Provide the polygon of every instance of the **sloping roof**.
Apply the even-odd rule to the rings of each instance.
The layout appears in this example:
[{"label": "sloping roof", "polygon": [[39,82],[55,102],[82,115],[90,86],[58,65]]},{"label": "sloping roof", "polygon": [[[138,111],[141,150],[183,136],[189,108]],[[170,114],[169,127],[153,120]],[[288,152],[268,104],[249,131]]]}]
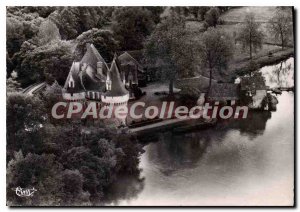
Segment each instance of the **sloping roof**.
[{"label": "sloping roof", "polygon": [[81,82],[84,89],[88,91],[92,91],[103,92],[105,87],[105,81],[101,80],[103,79],[98,78],[98,76],[95,70],[89,65],[88,65],[81,71],[80,76]]},{"label": "sloping roof", "polygon": [[145,72],[143,70],[143,66],[139,63],[137,59],[134,58],[131,54],[126,51],[125,52],[121,54],[118,58],[118,60],[121,66],[125,66],[129,65],[133,66],[137,66],[139,71],[141,72]]},{"label": "sloping roof", "polygon": [[105,92],[105,96],[115,97],[116,96],[123,96],[129,93],[128,91],[125,87],[121,80],[121,79],[117,64],[115,60],[116,59],[114,59],[111,66],[109,71],[108,74],[111,81],[111,90],[109,90]]},{"label": "sloping roof", "polygon": [[264,90],[268,88],[267,87],[264,80],[263,76],[259,75],[253,75],[255,76],[247,77],[241,77],[241,90],[246,91]]},{"label": "sloping roof", "polygon": [[[84,88],[82,86],[81,81],[79,77],[79,74],[81,70],[81,66],[80,62],[73,62],[72,67],[71,65],[70,71],[64,86],[64,92],[72,93],[76,93],[83,92],[84,90]],[[72,78],[74,82],[74,87],[72,88],[69,87],[69,82]]]},{"label": "sloping roof", "polygon": [[[179,89],[181,89],[183,93],[194,93],[198,95],[200,95],[200,93],[205,93],[208,91],[209,83],[209,78],[201,75],[200,76],[187,78],[181,78],[176,80],[174,86]],[[212,79],[212,85],[216,84],[217,82],[216,80]]]},{"label": "sloping roof", "polygon": [[80,62],[83,63],[85,63],[91,66],[96,70],[97,68],[97,62],[102,62],[104,65],[103,70],[103,74],[106,74],[108,69],[108,67],[105,61],[98,51],[97,50],[93,44],[89,44],[88,43],[86,52]]},{"label": "sloping roof", "polygon": [[238,98],[238,86],[237,84],[225,83],[217,83],[213,84],[207,98],[210,100],[216,100],[214,101],[223,100],[237,100]]},{"label": "sloping roof", "polygon": [[61,95],[62,93],[62,87],[58,84],[59,83],[55,80],[53,84],[51,85],[47,85],[45,91],[45,93],[57,94]]},{"label": "sloping roof", "polygon": [[144,59],[143,50],[130,50],[128,51],[122,51],[118,54],[120,55],[124,54],[126,52],[132,57],[140,64],[143,64]]}]

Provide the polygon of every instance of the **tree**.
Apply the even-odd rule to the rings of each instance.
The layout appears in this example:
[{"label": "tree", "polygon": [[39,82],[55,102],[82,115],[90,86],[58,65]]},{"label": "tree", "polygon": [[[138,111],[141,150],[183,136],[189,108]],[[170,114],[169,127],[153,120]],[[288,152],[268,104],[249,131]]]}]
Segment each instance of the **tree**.
[{"label": "tree", "polygon": [[248,65],[247,68],[250,76],[253,76],[256,71],[259,70],[260,67],[259,66],[255,61],[251,60]]},{"label": "tree", "polygon": [[69,70],[73,60],[73,55],[72,51],[73,45],[68,41],[56,40],[52,42],[41,46],[36,46],[27,42],[25,42],[20,52],[15,55],[15,60],[17,65],[16,70],[18,74],[18,79],[23,87],[31,84],[36,82],[47,81],[50,85],[56,80],[59,84],[63,84],[69,72]]},{"label": "tree", "polygon": [[76,38],[76,44],[77,42],[76,51],[76,59],[79,60],[82,58],[86,50],[86,44],[88,43],[92,43],[100,53],[106,61],[111,61],[113,58],[114,54],[119,48],[117,41],[115,40],[111,31],[94,28],[85,32],[84,32]]},{"label": "tree", "polygon": [[[23,156],[22,150],[15,153],[13,159],[9,161],[7,168],[7,198],[14,206],[19,205],[25,206],[40,205],[59,205],[59,201],[58,198],[61,193],[60,189],[61,185],[59,177],[61,170],[61,165],[55,161],[55,156],[43,154],[41,155],[29,153],[29,154]],[[19,186],[22,188],[33,188],[38,189],[38,195],[34,195],[30,198],[26,198],[18,197],[13,189],[17,188]]]},{"label": "tree", "polygon": [[243,46],[243,48],[249,48],[249,52],[250,58],[251,60],[252,58],[253,49],[255,51],[258,49],[262,48],[262,44],[264,36],[262,32],[260,30],[260,24],[256,22],[255,23],[255,18],[253,13],[248,13],[250,14],[247,14],[244,21],[244,25],[241,28],[239,32],[238,39],[242,44]]},{"label": "tree", "polygon": [[139,173],[139,169],[138,168],[140,160],[139,161],[140,156],[143,151],[142,147],[138,142],[137,138],[131,135],[122,134],[118,134],[114,136],[113,135],[112,141],[114,142],[115,146],[115,147],[120,149],[118,153],[116,158],[117,162],[116,166],[117,170],[123,172],[133,174]]},{"label": "tree", "polygon": [[68,206],[78,206],[89,205],[91,204],[89,200],[90,196],[89,192],[84,191],[83,187],[84,181],[85,180],[83,176],[77,169],[75,170],[69,170],[67,169],[62,172],[62,188],[60,192],[62,193],[62,199],[63,205]]},{"label": "tree", "polygon": [[160,22],[160,15],[164,12],[165,8],[166,7],[158,6],[146,6],[142,8],[149,10],[151,12],[152,16],[152,18],[155,24],[156,24]]},{"label": "tree", "polygon": [[285,11],[281,9],[278,9],[275,14],[269,21],[269,25],[270,33],[273,34],[276,40],[280,40],[282,49],[287,45],[289,38],[292,33],[292,18],[289,12],[290,11]]},{"label": "tree", "polygon": [[113,21],[112,28],[116,38],[119,42],[121,50],[135,50],[143,48],[143,44],[145,37],[149,35],[154,27],[154,23],[151,12],[149,10],[138,7],[120,7],[114,11],[113,16]]},{"label": "tree", "polygon": [[102,7],[57,7],[59,8],[49,15],[49,19],[53,21],[57,26],[63,39],[75,39],[79,35],[84,32],[93,28],[101,28],[104,24],[106,20],[105,19],[103,9]]},{"label": "tree", "polygon": [[213,7],[207,11],[205,15],[205,21],[209,27],[216,27],[216,26],[218,23],[219,18],[220,14],[219,9],[215,7]]},{"label": "tree", "polygon": [[[15,152],[14,158],[9,162],[7,170],[7,184],[8,188],[7,191],[8,201],[12,201],[13,205],[32,206],[61,206],[59,205],[67,206],[80,205],[78,206],[90,205],[89,197],[89,193],[83,190],[83,183],[84,179],[81,173],[77,170],[64,170],[61,164],[56,159],[55,155],[51,154],[43,154],[39,155],[30,153],[25,156],[24,157],[22,151]],[[17,188],[18,186],[25,188],[33,188],[37,189],[38,195],[34,195],[30,198],[23,198],[16,195],[12,188]]]},{"label": "tree", "polygon": [[195,6],[192,6],[188,8],[190,13],[193,14],[196,19],[198,19],[199,13],[199,7]]},{"label": "tree", "polygon": [[6,38],[7,60],[7,77],[9,77],[11,72],[12,72],[17,64],[12,61],[14,54],[20,51],[20,49],[24,41],[30,39],[36,35],[38,31],[39,26],[44,19],[39,17],[37,13],[25,13],[21,12],[19,7],[7,7],[6,30]]},{"label": "tree", "polygon": [[40,25],[43,21],[44,19],[38,16],[38,14],[26,14],[19,12],[18,11],[13,14],[8,11],[7,13],[6,26],[6,44],[7,50],[9,57],[12,57],[15,53],[19,51],[23,42],[34,37],[37,33]]},{"label": "tree", "polygon": [[180,17],[172,16],[159,23],[153,32],[146,41],[145,46],[145,56],[148,63],[153,64],[160,64],[161,67],[163,67],[162,78],[164,80],[169,80],[169,94],[173,96],[173,85],[174,81],[178,75],[184,75],[189,69],[191,73],[194,70],[195,62],[193,59],[194,52],[196,48],[192,43],[189,36],[190,36],[189,31],[185,27],[185,22]]},{"label": "tree", "polygon": [[210,81],[209,82],[209,92],[211,87],[212,75],[213,70],[216,70],[221,71],[224,69],[226,69],[229,62],[232,57],[233,53],[233,43],[231,42],[231,38],[225,33],[218,29],[212,28],[207,28],[209,29],[205,32],[204,32],[201,38],[201,45],[200,49],[201,49],[199,56],[200,56],[201,63],[203,67],[208,68]]},{"label": "tree", "polygon": [[[84,190],[89,191],[92,199],[98,199],[103,197],[103,191],[113,180],[115,176],[113,170],[116,164],[114,153],[114,148],[111,143],[103,143],[108,148],[106,153],[101,157],[92,153],[92,151],[96,151],[83,146],[71,148],[62,155],[61,160],[63,164],[66,169],[76,169],[80,171],[83,175],[84,179],[83,186]],[[103,140],[100,140],[97,146],[94,146],[100,151],[103,147],[99,146],[102,144]]]},{"label": "tree", "polygon": [[22,7],[21,10],[24,13],[38,13],[40,17],[46,18],[53,12],[57,9],[57,7],[49,6],[24,6],[26,7]]},{"label": "tree", "polygon": [[43,126],[46,121],[46,112],[43,106],[43,102],[37,97],[29,97],[24,95],[20,93],[11,93],[7,95],[6,109],[7,107],[7,114],[6,118],[7,122],[7,153],[8,157],[11,157],[13,152],[22,149],[23,153],[33,152],[40,153],[43,148],[43,143],[41,135]]},{"label": "tree", "polygon": [[17,79],[16,78],[11,76],[12,77],[9,77],[6,81],[6,89],[7,93],[16,92],[21,91],[21,87],[19,82],[15,80]]},{"label": "tree", "polygon": [[200,20],[204,20],[205,19],[205,15],[206,13],[210,8],[211,7],[202,6],[200,7],[199,7],[198,11],[198,15],[200,18]]},{"label": "tree", "polygon": [[42,22],[39,28],[39,30],[35,39],[37,40],[37,45],[39,45],[39,46],[47,44],[53,41],[56,41],[61,39],[59,32],[59,30],[55,24],[50,20],[44,20],[46,21]]}]

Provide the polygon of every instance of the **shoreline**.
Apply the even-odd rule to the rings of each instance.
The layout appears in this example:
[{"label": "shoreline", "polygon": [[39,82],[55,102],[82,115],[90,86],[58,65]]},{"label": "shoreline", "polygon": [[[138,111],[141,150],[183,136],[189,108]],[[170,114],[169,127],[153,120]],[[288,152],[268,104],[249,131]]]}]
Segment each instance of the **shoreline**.
[{"label": "shoreline", "polygon": [[[273,54],[270,58],[269,55],[265,55],[254,59],[252,60],[257,64],[259,68],[261,68],[265,66],[275,65],[275,64],[294,56],[294,48],[289,48],[287,49],[278,51],[273,53]],[[228,73],[229,72],[227,77],[230,77],[230,80],[239,76],[246,74],[249,72],[249,66],[250,59],[246,60],[248,61],[238,62],[231,65],[235,67],[236,68],[230,69],[229,69]]]}]

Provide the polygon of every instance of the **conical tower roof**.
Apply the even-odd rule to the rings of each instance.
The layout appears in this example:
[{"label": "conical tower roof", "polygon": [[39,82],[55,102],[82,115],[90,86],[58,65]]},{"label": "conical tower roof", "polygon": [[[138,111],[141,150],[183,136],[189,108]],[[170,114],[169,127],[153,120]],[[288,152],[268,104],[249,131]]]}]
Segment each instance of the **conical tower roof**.
[{"label": "conical tower roof", "polygon": [[121,79],[119,71],[116,60],[114,59],[112,63],[108,74],[111,81],[111,90],[106,91],[105,96],[115,97],[118,96],[123,96],[128,94],[129,93],[127,89],[125,87],[121,80]]},{"label": "conical tower roof", "polygon": [[[81,70],[79,62],[73,62],[68,76],[64,86],[64,92],[73,93],[77,93],[82,92],[84,91],[84,87],[83,89],[79,76]],[[74,87],[69,87],[69,83],[71,80],[74,84]]]},{"label": "conical tower roof", "polygon": [[97,67],[97,62],[102,62],[104,65],[103,70],[103,74],[106,74],[108,70],[107,64],[103,58],[97,50],[93,44],[87,44],[87,48],[86,52],[83,57],[81,61],[81,63],[85,63],[89,65],[95,69],[96,71]]}]

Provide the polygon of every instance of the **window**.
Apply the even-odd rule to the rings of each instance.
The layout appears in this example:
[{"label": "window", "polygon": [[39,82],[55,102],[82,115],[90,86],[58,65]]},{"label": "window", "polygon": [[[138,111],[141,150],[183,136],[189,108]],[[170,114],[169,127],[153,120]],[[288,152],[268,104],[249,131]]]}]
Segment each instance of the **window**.
[{"label": "window", "polygon": [[106,88],[107,90],[111,90],[111,82],[112,81],[108,80],[106,82]]}]

